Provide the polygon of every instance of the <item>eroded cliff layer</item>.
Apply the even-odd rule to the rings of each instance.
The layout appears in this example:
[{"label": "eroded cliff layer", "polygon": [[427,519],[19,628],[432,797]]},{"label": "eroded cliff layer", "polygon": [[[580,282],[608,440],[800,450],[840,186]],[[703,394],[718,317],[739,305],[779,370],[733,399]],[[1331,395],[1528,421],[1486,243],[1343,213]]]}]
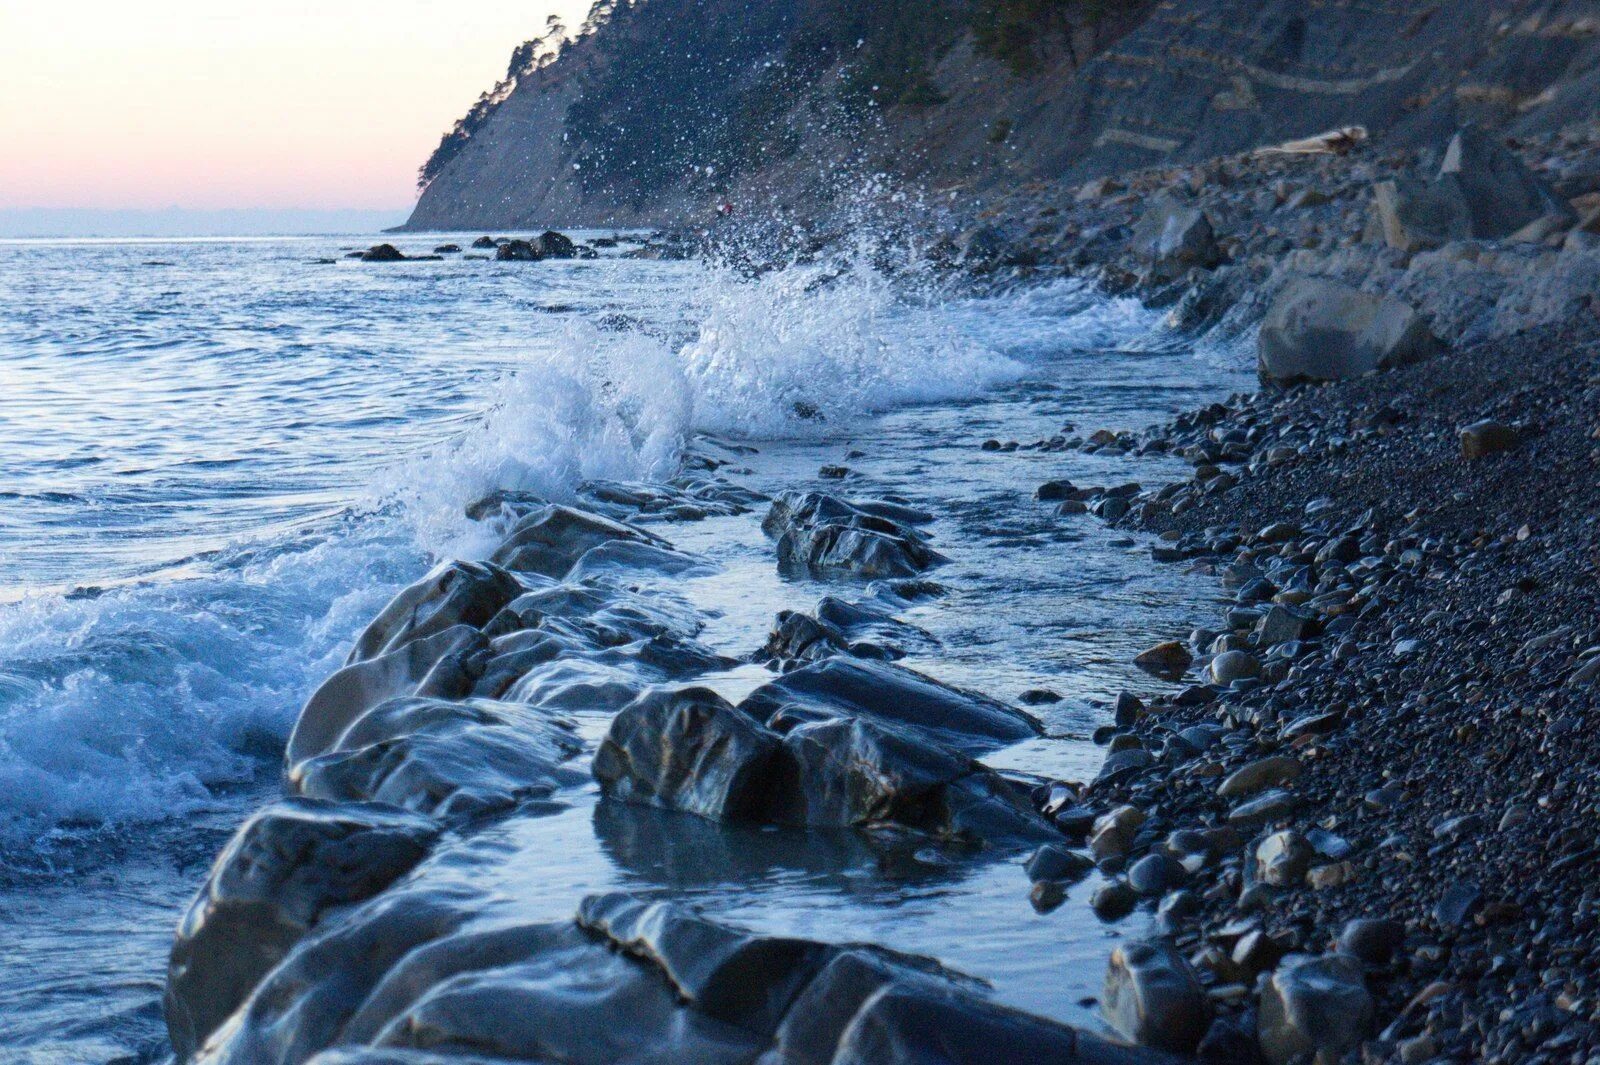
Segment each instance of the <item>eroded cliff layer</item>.
[{"label": "eroded cliff layer", "polygon": [[966,202],[1033,181],[1077,181],[1136,168],[1199,160],[1348,125],[1366,126],[1375,138],[1408,146],[1438,140],[1466,120],[1522,134],[1548,131],[1587,114],[1600,87],[1600,3],[1590,0],[1519,3],[1467,0],[1445,5],[1419,0],[1177,0],[1047,4],[1048,24],[994,27],[1003,2],[885,3],[850,11],[830,0],[642,0],[597,11],[587,30],[544,66],[521,73],[503,99],[434,163],[409,229],[692,222],[722,209],[819,211],[870,174],[883,173],[917,188]]}]

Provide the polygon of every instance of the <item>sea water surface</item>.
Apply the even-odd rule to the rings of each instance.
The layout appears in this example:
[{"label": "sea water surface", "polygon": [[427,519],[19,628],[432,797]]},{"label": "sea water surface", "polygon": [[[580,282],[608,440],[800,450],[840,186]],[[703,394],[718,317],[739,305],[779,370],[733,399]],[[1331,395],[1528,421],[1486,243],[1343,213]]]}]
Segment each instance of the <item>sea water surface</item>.
[{"label": "sea water surface", "polygon": [[[1183,476],[1176,460],[979,449],[982,440],[1033,442],[1075,428],[1136,428],[1240,387],[1244,378],[1226,358],[1199,357],[1148,310],[1060,280],[980,298],[876,274],[862,257],[746,278],[702,264],[620,258],[527,264],[449,257],[445,261],[363,265],[340,256],[371,238],[0,243],[0,959],[0,1057],[21,1062],[159,1061],[167,1054],[159,999],[172,927],[228,832],[279,788],[282,744],[306,695],[341,662],[353,637],[392,594],[443,557],[478,557],[489,547],[463,507],[496,487],[566,498],[585,480],[666,478],[701,433],[742,447],[740,482],[765,493],[803,486],[870,496],[894,491],[933,512],[946,594],[905,615],[937,638],[905,664],[1010,701],[1035,686],[1064,696],[1041,712],[1050,736],[991,759],[1006,768],[1088,778],[1103,753],[1086,740],[1118,689],[1141,683],[1126,664],[1136,650],[1211,613],[1204,582],[1149,564],[1147,544],[1031,501],[1032,487],[1055,476],[1098,485]],[[839,841],[724,831],[671,818],[617,817],[589,791],[558,816],[518,821],[454,858],[460,875],[540,885],[518,916],[564,918],[584,892],[620,886],[675,895],[748,926],[838,940],[868,940],[937,957],[989,982],[1003,1002],[1086,1024],[1110,934],[1086,912],[1087,885],[1055,914],[1035,915],[1015,859],[889,873]],[[777,611],[856,591],[845,584],[780,574],[756,513],[656,529],[715,570],[664,590],[705,619],[704,643],[733,657],[759,648]],[[851,468],[844,482],[818,480],[824,464]],[[436,242],[421,236],[401,242],[413,254]],[[727,684],[760,682],[756,667]]]}]

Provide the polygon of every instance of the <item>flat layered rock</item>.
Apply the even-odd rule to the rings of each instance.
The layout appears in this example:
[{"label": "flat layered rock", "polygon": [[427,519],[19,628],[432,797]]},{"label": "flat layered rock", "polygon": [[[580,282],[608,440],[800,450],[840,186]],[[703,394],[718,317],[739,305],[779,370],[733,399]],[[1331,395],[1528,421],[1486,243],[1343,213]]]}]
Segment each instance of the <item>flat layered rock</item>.
[{"label": "flat layered rock", "polygon": [[[1011,1059],[1065,1065],[1152,1065],[1173,1060],[1143,1049],[1115,1046],[1068,1027],[1001,1007],[981,997],[975,984],[924,959],[871,946],[760,936],[713,921],[683,906],[615,894],[585,898],[574,921],[463,931],[442,917],[449,900],[436,897],[369,905],[350,915],[344,928],[304,947],[264,984],[237,1018],[200,1054],[199,1062],[273,1065],[310,1059],[338,1065],[438,1065],[481,1060],[609,1065],[617,1061],[752,1064],[763,1062],[983,1063]],[[383,944],[358,967],[349,963],[353,947]],[[315,965],[346,958],[320,974]]]},{"label": "flat layered rock", "polygon": [[784,493],[774,500],[762,528],[776,539],[780,564],[820,571],[846,572],[868,579],[910,577],[946,560],[931,548],[913,525],[928,517],[910,507],[890,502],[849,501],[821,493]]},{"label": "flat layered rock", "polygon": [[243,825],[217,859],[206,882],[181,921],[170,957],[164,1004],[170,1037],[178,1058],[185,1059],[244,1002],[258,981],[276,966],[316,925],[325,912],[372,897],[415,866],[427,853],[439,829],[433,821],[375,805],[333,804],[290,798],[260,811]]},{"label": "flat layered rock", "polygon": [[1018,709],[973,692],[947,686],[915,672],[889,663],[836,658],[788,673],[755,691],[740,704],[741,710],[783,732],[782,723],[855,716],[910,727],[938,743],[975,755],[1040,735],[1038,720]]},{"label": "flat layered rock", "polygon": [[292,766],[288,776],[290,787],[306,797],[337,801],[377,801],[450,820],[470,818],[509,808],[528,798],[550,796],[560,785],[578,782],[580,775],[561,766],[582,749],[570,721],[515,704],[476,699],[453,701],[412,697],[383,702],[357,719],[325,753]]}]

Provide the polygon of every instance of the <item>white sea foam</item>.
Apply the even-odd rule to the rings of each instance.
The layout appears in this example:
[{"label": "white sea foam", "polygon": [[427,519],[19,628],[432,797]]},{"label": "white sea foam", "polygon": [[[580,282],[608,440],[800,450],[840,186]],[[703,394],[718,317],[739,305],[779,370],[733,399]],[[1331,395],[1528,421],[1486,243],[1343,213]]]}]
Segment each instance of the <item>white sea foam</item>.
[{"label": "white sea foam", "polygon": [[397,459],[337,526],[226,552],[192,579],[151,581],[84,599],[42,594],[0,607],[0,846],[8,850],[102,825],[146,821],[184,814],[212,801],[217,788],[249,779],[269,769],[303,699],[339,662],[350,638],[395,589],[422,571],[429,555],[482,555],[486,533],[464,519],[464,504],[493,488],[516,489],[564,499],[586,478],[645,479],[672,473],[688,435],[701,430],[754,438],[842,432],[873,413],[898,405],[974,395],[1021,372],[1021,366],[977,341],[941,308],[907,301],[860,256],[827,265],[796,267],[749,280],[710,268],[658,293],[647,317],[681,322],[678,329],[614,331],[584,321],[532,338],[526,358],[488,390],[483,416],[422,456]]}]

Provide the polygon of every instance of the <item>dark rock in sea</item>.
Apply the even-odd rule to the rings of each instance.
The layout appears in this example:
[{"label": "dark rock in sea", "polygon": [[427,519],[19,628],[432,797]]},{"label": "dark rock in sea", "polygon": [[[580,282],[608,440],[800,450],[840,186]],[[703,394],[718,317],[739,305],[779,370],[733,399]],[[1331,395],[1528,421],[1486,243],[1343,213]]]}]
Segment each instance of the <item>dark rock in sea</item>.
[{"label": "dark rock in sea", "polygon": [[578,773],[560,767],[582,749],[570,721],[530,707],[481,699],[454,701],[414,697],[386,700],[356,719],[325,752],[289,767],[289,787],[309,798],[347,802],[376,801],[451,821],[467,820],[505,810],[527,799],[548,797],[560,786],[581,780]]},{"label": "dark rock in sea", "polygon": [[461,249],[460,245],[452,243],[447,243],[436,246],[433,250],[435,254],[441,255],[461,253]]},{"label": "dark rock in sea", "polygon": [[180,923],[170,958],[164,1003],[174,1053],[184,1060],[243,1003],[258,982],[314,928],[324,913],[370,898],[416,865],[426,854],[439,829],[432,821],[388,806],[325,803],[287,798],[248,819],[218,857],[207,880]]},{"label": "dark rock in sea", "polygon": [[497,246],[495,258],[499,261],[507,261],[530,262],[543,260],[544,256],[534,244],[528,241],[519,239],[513,239]]},{"label": "dark rock in sea", "polygon": [[407,257],[391,244],[380,244],[372,247],[359,255],[360,261],[383,263],[405,261]]},{"label": "dark rock in sea", "polygon": [[1357,377],[1374,370],[1414,362],[1435,353],[1440,346],[1423,318],[1410,306],[1394,298],[1375,296],[1334,281],[1320,278],[1302,278],[1288,285],[1273,304],[1261,326],[1258,344],[1258,369],[1263,382],[1285,384],[1304,380],[1323,381]]},{"label": "dark rock in sea", "polygon": [[838,718],[796,723],[783,737],[784,756],[773,811],[778,822],[803,825],[908,828],[942,840],[978,844],[1014,844],[1059,838],[1059,833],[1028,804],[1021,794],[996,774],[956,750],[940,745],[915,728],[867,718]]},{"label": "dark rock in sea", "polygon": [[776,537],[780,563],[820,571],[841,571],[867,578],[910,577],[944,560],[910,524],[889,515],[910,509],[891,504],[853,503],[829,495],[785,493],[775,500],[762,528]]},{"label": "dark rock in sea", "polygon": [[692,688],[676,690],[660,689],[645,693],[616,715],[594,759],[593,772],[605,797],[684,811],[715,820],[755,820],[768,816],[778,771],[774,765],[782,741],[775,734],[707,688]]},{"label": "dark rock in sea", "polygon": [[889,663],[837,658],[793,671],[754,691],[740,705],[740,709],[781,732],[792,722],[858,717],[907,727],[927,735],[933,741],[970,754],[978,754],[1036,736],[1041,731],[1037,721],[1023,711],[972,692],[946,686],[913,671]]},{"label": "dark rock in sea", "polygon": [[530,242],[542,259],[569,259],[578,257],[578,250],[576,244],[564,234],[552,230],[544,232]]},{"label": "dark rock in sea", "polygon": [[849,603],[829,595],[820,601],[814,617],[795,611],[782,611],[767,642],[755,655],[757,661],[776,661],[786,669],[797,663],[815,662],[840,654],[856,657],[889,660],[902,658],[911,649],[932,650],[938,642],[925,630],[898,620],[888,613],[862,604]]},{"label": "dark rock in sea", "polygon": [[1027,859],[1024,869],[1031,881],[1065,881],[1081,879],[1094,869],[1094,861],[1089,857],[1058,844],[1047,844],[1040,847]]}]

